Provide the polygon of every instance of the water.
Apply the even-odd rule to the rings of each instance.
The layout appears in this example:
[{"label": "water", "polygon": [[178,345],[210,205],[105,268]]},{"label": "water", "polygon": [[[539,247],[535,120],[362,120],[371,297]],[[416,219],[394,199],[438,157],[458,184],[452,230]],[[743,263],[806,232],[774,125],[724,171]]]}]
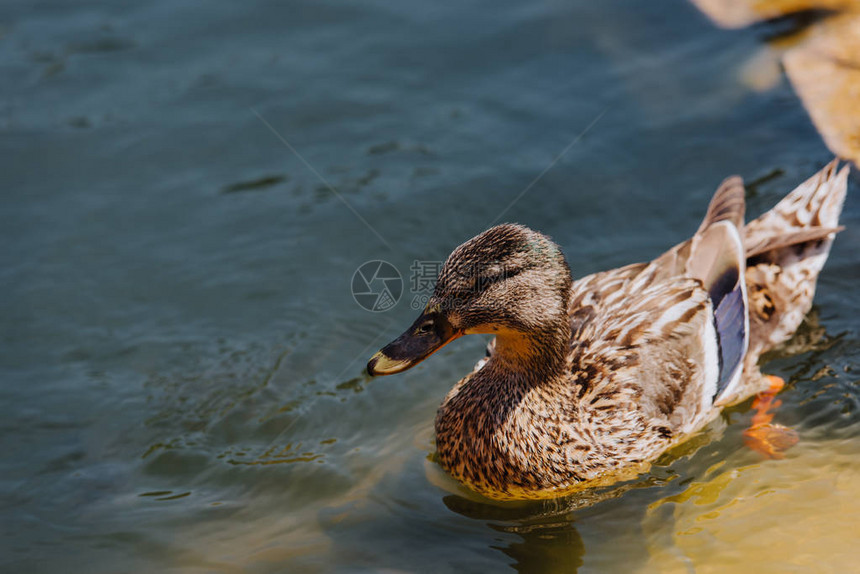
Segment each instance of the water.
[{"label": "water", "polygon": [[[407,277],[413,260],[442,260],[454,246],[485,228],[600,115],[600,119],[503,217],[545,231],[564,247],[576,275],[651,257],[694,231],[716,184],[732,172],[761,182],[750,190],[750,213],[759,213],[831,158],[785,80],[765,89],[754,79],[773,73],[748,64],[767,48],[768,26],[733,32],[716,30],[689,3],[589,2],[358,3],[96,2],[6,2],[0,12],[0,422],[0,565],[9,572],[247,572],[676,571],[846,569],[856,537],[860,426],[858,410],[860,186],[852,175],[841,233],[819,284],[815,315],[790,353],[778,353],[764,369],[790,380],[777,420],[798,430],[802,442],[782,461],[763,461],[741,443],[750,405],[734,408],[705,434],[637,480],[600,493],[547,503],[492,505],[456,489],[430,459],[434,411],[449,387],[483,354],[481,338],[463,339],[401,377],[369,380],[361,373],[368,356],[414,319],[407,295],[390,312],[368,313],[354,302],[348,289],[355,268],[369,259],[389,260]],[[366,225],[338,199],[330,185],[367,221]]]}]

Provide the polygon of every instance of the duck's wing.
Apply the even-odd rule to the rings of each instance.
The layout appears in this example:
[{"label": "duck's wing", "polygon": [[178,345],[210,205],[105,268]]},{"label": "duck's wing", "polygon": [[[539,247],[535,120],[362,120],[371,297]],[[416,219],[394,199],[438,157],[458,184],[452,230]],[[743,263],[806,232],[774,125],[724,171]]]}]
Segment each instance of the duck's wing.
[{"label": "duck's wing", "polygon": [[650,263],[633,265],[584,278],[574,283],[571,310],[572,339],[571,346],[572,370],[597,371],[596,384],[584,391],[592,400],[600,401],[602,396],[633,393],[642,409],[658,419],[666,419],[672,429],[689,430],[699,425],[722,396],[738,384],[748,343],[747,293],[743,280],[745,257],[739,227],[744,214],[743,187],[739,178],[729,178],[718,190],[711,202],[706,217],[693,237]]},{"label": "duck's wing", "polygon": [[749,346],[749,321],[747,288],[744,279],[746,258],[742,235],[745,205],[743,184],[739,177],[730,177],[724,181],[711,200],[708,211],[700,227],[692,239],[685,270],[688,277],[700,280],[707,291],[713,307],[713,318],[719,352],[719,362],[720,372],[715,399],[716,404],[720,404],[721,397],[731,394],[740,383],[744,359]]},{"label": "duck's wing", "polygon": [[573,332],[570,353],[572,379],[577,388],[577,401],[584,410],[582,418],[603,429],[619,427],[619,417],[638,437],[659,436],[668,439],[694,431],[706,421],[712,408],[720,376],[719,353],[713,310],[708,292],[698,280],[683,276],[659,279],[651,265],[637,265],[585,278],[573,284],[579,306],[571,311]]}]

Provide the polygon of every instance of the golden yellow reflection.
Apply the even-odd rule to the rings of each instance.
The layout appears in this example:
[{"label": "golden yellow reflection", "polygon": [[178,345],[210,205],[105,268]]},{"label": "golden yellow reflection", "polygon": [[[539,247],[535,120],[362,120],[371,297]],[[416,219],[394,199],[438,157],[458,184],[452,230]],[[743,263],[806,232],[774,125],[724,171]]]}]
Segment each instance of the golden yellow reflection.
[{"label": "golden yellow reflection", "polygon": [[806,41],[788,51],[783,59],[787,74],[818,130],[831,150],[843,157],[853,160],[855,164],[860,165],[860,11],[844,13],[824,20],[816,25]]},{"label": "golden yellow reflection", "polygon": [[783,572],[791,566],[800,571],[819,571],[825,561],[828,571],[847,572],[856,570],[857,518],[860,514],[860,462],[856,455],[856,446],[845,440],[824,443],[804,442],[793,449],[791,457],[780,461],[767,461],[726,469],[721,464],[709,470],[704,481],[691,483],[683,492],[663,499],[650,506],[642,525],[648,542],[650,561],[642,571],[677,572]]}]

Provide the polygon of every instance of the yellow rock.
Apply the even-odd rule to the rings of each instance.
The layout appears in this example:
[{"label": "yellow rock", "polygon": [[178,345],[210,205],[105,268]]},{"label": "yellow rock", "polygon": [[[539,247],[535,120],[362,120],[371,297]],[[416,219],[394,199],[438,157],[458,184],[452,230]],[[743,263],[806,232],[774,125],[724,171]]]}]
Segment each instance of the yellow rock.
[{"label": "yellow rock", "polygon": [[858,4],[857,0],[691,0],[697,7],[719,26],[726,28],[742,28],[760,21],[772,19],[798,12],[815,9],[822,10],[839,10],[849,8]]},{"label": "yellow rock", "polygon": [[851,160],[860,167],[860,12],[849,12],[825,20],[816,25],[806,41],[788,51],[784,57],[784,64],[789,78],[818,130],[831,150],[840,156]]},{"label": "yellow rock", "polygon": [[807,10],[825,10],[843,13],[823,18],[807,30],[771,41],[768,47],[750,59],[740,72],[740,82],[756,91],[764,91],[777,85],[780,76],[776,61],[782,54],[782,63],[793,86],[799,95],[815,126],[832,152],[860,166],[860,0],[690,0],[718,25],[727,28],[739,28],[761,21],[780,17]]}]

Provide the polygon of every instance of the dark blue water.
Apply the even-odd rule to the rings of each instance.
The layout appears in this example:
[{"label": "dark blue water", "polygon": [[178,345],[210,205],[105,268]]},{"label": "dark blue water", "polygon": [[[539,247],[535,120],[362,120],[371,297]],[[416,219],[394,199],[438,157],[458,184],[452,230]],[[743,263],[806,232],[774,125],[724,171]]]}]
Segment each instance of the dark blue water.
[{"label": "dark blue water", "polygon": [[[736,472],[728,505],[751,499],[782,469],[857,470],[860,439],[857,391],[860,350],[860,186],[852,175],[841,233],[820,282],[815,315],[795,353],[781,353],[765,369],[791,380],[778,420],[799,430],[802,442],[786,461],[764,462],[745,449],[739,436],[750,416],[747,405],[734,410],[696,445],[630,485],[602,496],[551,503],[493,506],[456,492],[431,461],[433,415],[446,390],[482,355],[483,340],[464,339],[403,376],[369,381],[362,368],[372,353],[414,319],[408,291],[393,309],[375,314],[360,308],[349,293],[353,273],[365,260],[388,260],[407,278],[413,260],[437,261],[500,215],[550,234],[564,249],[576,276],[652,257],[695,231],[712,191],[723,177],[737,172],[750,181],[749,212],[759,214],[831,158],[787,81],[758,92],[744,78],[750,58],[767,47],[768,26],[733,32],[716,29],[687,2],[380,2],[158,2],[6,2],[0,9],[0,474],[0,566],[8,572],[321,571],[600,571],[661,570],[660,555],[686,556],[682,564],[721,565],[720,546],[685,547],[674,532],[689,498],[671,499],[718,472]],[[860,493],[837,485],[827,490],[837,502]],[[790,510],[778,505],[760,510],[769,521]],[[832,451],[820,464],[803,456]]]}]

